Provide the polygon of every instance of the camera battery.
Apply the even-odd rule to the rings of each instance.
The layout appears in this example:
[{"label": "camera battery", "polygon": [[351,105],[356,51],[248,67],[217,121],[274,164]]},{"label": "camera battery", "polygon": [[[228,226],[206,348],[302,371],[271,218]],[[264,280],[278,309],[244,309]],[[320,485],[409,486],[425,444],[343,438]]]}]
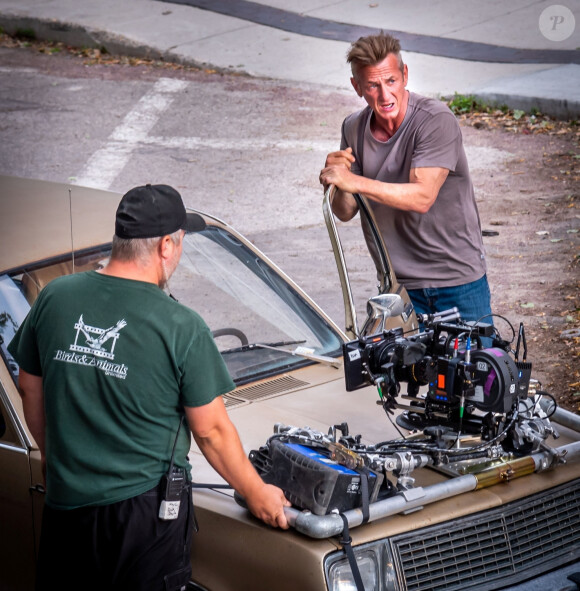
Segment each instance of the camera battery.
[{"label": "camera battery", "polygon": [[[264,481],[280,487],[292,504],[303,509],[307,509],[318,515],[324,515],[335,509],[342,512],[362,505],[361,486],[361,474],[342,465],[313,449],[299,444],[281,442],[275,439],[270,442],[269,454],[271,463],[267,472],[262,475]],[[368,475],[368,487],[370,494],[370,502],[376,500],[383,476],[370,471]]]}]

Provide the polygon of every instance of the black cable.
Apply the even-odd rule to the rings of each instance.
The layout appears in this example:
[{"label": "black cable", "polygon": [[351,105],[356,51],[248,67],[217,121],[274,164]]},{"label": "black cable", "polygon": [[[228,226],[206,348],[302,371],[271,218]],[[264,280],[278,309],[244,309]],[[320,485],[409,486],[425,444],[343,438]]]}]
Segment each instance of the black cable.
[{"label": "black cable", "polygon": [[[392,440],[386,441],[370,446],[365,449],[354,449],[358,455],[387,455],[396,451],[402,451],[433,453],[445,453],[453,457],[468,454],[472,454],[480,450],[484,450],[490,447],[497,441],[504,438],[515,423],[519,416],[519,412],[517,406],[520,402],[517,398],[512,408],[513,412],[512,418],[506,427],[492,439],[475,446],[457,449],[453,449],[453,442],[449,448],[439,448],[434,442],[427,439],[422,441],[408,440],[402,435],[404,441]],[[302,442],[312,447],[317,447],[325,449],[323,445],[312,439],[307,442]],[[291,437],[287,434],[275,434],[270,437],[269,441],[276,438]],[[544,394],[554,399],[552,395],[546,393]]]},{"label": "black cable", "polygon": [[[381,382],[377,382],[377,389],[379,394],[379,398],[380,398],[382,402],[382,406],[390,422],[395,428],[399,434],[403,439],[406,439],[404,435],[398,427],[395,422],[393,422],[391,414],[387,406],[388,402],[384,397],[382,393]],[[389,394],[386,395],[389,396]]]},{"label": "black cable", "polygon": [[385,446],[390,447],[395,447],[394,451],[399,451],[401,447],[407,448],[411,451],[417,449],[429,452],[446,453],[453,455],[458,455],[468,453],[472,453],[480,449],[484,449],[490,447],[498,440],[504,437],[512,427],[519,415],[517,408],[518,399],[516,401],[512,418],[507,426],[497,435],[492,439],[476,446],[468,447],[455,450],[452,447],[448,448],[441,448],[431,445],[427,442],[411,441],[407,440],[398,445],[397,440],[386,441],[375,445],[372,450],[364,452],[359,451],[358,454],[368,454],[375,453],[380,455],[391,453],[393,451],[380,449]]},{"label": "black cable", "polygon": [[[556,411],[558,407],[558,403],[553,395],[545,391],[538,390],[535,394],[541,397],[545,396],[551,399],[553,403],[553,407],[554,407],[551,413],[546,416],[548,419],[553,416]],[[535,403],[534,407],[534,411],[539,402],[539,398]]]},{"label": "black cable", "polygon": [[178,428],[173,446],[170,462],[168,473],[168,474],[172,474],[173,471],[175,454],[177,444],[181,428],[182,425],[185,417],[183,415],[180,419]]},{"label": "black cable", "polygon": [[[457,450],[457,452],[462,452],[469,451],[470,453],[479,449],[483,449],[490,446],[499,439],[503,439],[508,432],[516,421],[519,416],[517,408],[514,408],[513,412],[513,416],[509,424],[504,430],[491,440],[477,446],[466,448],[461,450]],[[453,454],[453,450],[448,450]],[[516,404],[518,401],[516,399]],[[514,407],[516,406],[514,403]]]},{"label": "black cable", "polygon": [[397,424],[393,420],[391,415],[387,411],[387,416],[390,422],[395,428],[401,437],[405,440],[406,440],[406,437],[405,436],[399,428]]},{"label": "black cable", "polygon": [[[495,313],[487,314],[482,316],[477,320],[475,324],[476,324],[484,319],[489,317],[493,319],[494,317],[499,318],[505,321],[510,328],[512,332],[512,337],[509,343],[511,346],[516,336],[516,332],[511,322],[505,317],[499,314]],[[498,329],[493,325],[494,334],[499,338],[501,338],[501,334],[500,334]],[[469,336],[471,339],[471,333],[475,327],[474,325],[469,332]]]}]

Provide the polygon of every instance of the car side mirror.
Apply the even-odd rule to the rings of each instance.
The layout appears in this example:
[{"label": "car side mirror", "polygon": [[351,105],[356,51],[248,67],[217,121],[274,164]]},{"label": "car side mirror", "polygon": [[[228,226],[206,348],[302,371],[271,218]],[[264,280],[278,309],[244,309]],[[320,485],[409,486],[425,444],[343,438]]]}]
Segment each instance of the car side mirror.
[{"label": "car side mirror", "polygon": [[391,293],[380,294],[369,299],[367,306],[368,315],[363,328],[362,333],[368,335],[382,333],[386,328],[386,320],[391,317],[400,316],[405,310],[405,303],[400,295]]}]

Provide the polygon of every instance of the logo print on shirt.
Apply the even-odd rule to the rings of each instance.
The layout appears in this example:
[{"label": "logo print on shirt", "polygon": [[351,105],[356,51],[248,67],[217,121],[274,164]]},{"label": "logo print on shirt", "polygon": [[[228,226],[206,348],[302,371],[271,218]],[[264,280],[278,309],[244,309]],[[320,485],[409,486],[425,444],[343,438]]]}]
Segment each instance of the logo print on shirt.
[{"label": "logo print on shirt", "polygon": [[83,319],[82,313],[80,317],[75,324],[76,334],[74,343],[70,345],[70,350],[85,353],[90,353],[98,357],[114,360],[114,348],[119,337],[119,333],[127,324],[124,319],[118,321],[114,326],[104,329],[87,325]]}]

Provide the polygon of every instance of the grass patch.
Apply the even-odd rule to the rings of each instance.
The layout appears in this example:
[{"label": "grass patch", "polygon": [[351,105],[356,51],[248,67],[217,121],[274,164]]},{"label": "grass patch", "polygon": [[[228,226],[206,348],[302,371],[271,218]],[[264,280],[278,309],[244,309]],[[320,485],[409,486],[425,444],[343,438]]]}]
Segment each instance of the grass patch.
[{"label": "grass patch", "polygon": [[36,40],[37,36],[35,31],[31,28],[17,28],[13,36],[18,39],[30,41]]},{"label": "grass patch", "polygon": [[452,112],[456,114],[463,114],[475,112],[489,112],[491,109],[490,105],[478,99],[472,95],[466,95],[455,93],[452,99],[446,101]]},{"label": "grass patch", "polygon": [[525,134],[536,134],[540,133],[554,135],[571,135],[576,142],[580,142],[580,129],[577,120],[558,120],[540,112],[537,107],[532,107],[529,113],[520,109],[511,109],[506,105],[493,105],[479,99],[472,95],[466,95],[455,93],[453,97],[443,99],[450,109],[462,123],[481,129],[500,129],[507,131]]}]

